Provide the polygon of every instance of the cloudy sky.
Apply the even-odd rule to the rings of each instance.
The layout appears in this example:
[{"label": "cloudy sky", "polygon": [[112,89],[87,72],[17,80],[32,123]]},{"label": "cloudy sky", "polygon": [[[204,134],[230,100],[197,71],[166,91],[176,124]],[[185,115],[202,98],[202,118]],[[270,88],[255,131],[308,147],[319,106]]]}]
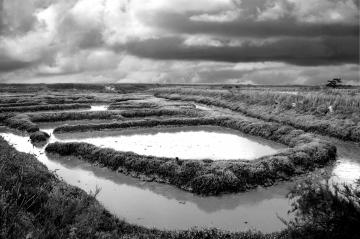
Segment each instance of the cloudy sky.
[{"label": "cloudy sky", "polygon": [[359,47],[359,0],[0,0],[0,82],[49,83],[79,82],[114,83],[130,82],[171,83],[234,83],[257,84],[320,84],[335,77],[340,77],[348,84],[360,84]]}]

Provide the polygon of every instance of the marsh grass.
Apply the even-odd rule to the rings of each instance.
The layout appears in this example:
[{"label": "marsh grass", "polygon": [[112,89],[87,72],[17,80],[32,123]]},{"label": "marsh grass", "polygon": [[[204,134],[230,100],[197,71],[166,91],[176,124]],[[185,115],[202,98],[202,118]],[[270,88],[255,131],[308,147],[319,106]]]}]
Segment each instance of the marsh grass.
[{"label": "marsh grass", "polygon": [[286,94],[264,89],[260,90],[237,90],[230,92],[227,90],[212,90],[183,88],[162,88],[154,90],[155,96],[174,100],[189,101],[226,108],[243,113],[249,116],[268,121],[272,121],[293,126],[310,132],[314,132],[347,140],[360,141],[360,96],[357,94],[353,95],[347,94],[344,95],[337,93],[328,94],[323,92],[313,93],[300,92],[299,94]]},{"label": "marsh grass", "polygon": [[40,105],[26,106],[8,107],[2,108],[0,109],[0,113],[9,112],[30,112],[39,111],[56,110],[60,110],[79,109],[90,109],[91,107],[90,105],[86,104],[51,104],[49,105]]},{"label": "marsh grass", "polygon": [[329,180],[324,183],[314,182],[308,180],[292,188],[289,198],[293,200],[292,211],[295,215],[295,219],[287,224],[288,231],[291,238],[303,238],[320,239],[324,238],[331,239],[338,239],[342,238],[355,239],[360,238],[360,184],[358,181],[354,186],[343,184],[332,184]]}]

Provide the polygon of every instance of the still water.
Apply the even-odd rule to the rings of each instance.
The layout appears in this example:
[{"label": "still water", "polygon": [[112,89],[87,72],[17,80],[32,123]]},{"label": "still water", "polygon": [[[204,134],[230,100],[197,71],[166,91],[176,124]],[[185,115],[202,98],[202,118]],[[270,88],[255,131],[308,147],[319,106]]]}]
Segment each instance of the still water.
[{"label": "still water", "polygon": [[101,147],[112,148],[119,151],[131,151],[143,155],[148,155],[162,157],[177,157],[183,159],[211,159],[216,160],[225,159],[240,159],[249,160],[276,153],[285,146],[273,142],[255,137],[251,137],[240,134],[236,131],[218,127],[209,127],[189,127],[158,129],[128,130],[94,132],[70,134],[63,134],[55,135],[56,141],[73,142],[82,141]]}]

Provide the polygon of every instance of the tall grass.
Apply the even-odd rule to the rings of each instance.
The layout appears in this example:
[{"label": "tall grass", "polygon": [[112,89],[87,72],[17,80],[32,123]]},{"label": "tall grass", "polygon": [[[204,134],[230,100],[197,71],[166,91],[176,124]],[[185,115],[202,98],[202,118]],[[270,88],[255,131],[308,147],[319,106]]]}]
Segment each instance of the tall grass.
[{"label": "tall grass", "polygon": [[324,183],[315,183],[308,180],[293,188],[289,196],[293,200],[292,211],[295,213],[296,219],[287,224],[290,238],[303,238],[320,239],[324,238],[331,239],[341,239],[339,238],[355,239],[360,238],[360,184],[358,183],[353,186],[333,184],[328,181]]},{"label": "tall grass", "polygon": [[340,90],[336,91],[302,92],[295,92],[298,94],[288,94],[280,93],[276,91],[267,89],[255,90],[248,89],[244,90],[209,90],[203,89],[181,88],[161,88],[154,91],[157,93],[171,93],[187,95],[197,95],[214,97],[224,99],[231,101],[239,101],[248,104],[275,105],[282,104],[291,106],[292,104],[296,104],[295,109],[305,112],[314,112],[317,108],[322,106],[327,107],[332,106],[336,113],[359,113],[360,109],[360,94],[353,95],[344,93]]},{"label": "tall grass", "polygon": [[[246,92],[242,90],[230,93],[228,90],[216,90],[196,89],[164,88],[154,90],[156,96],[174,100],[192,101],[200,103],[222,107],[243,113],[249,116],[258,118],[269,121],[273,121],[285,124],[308,131],[332,136],[347,140],[360,141],[360,117],[359,96],[341,96],[337,95],[333,96],[319,95],[310,94],[305,96],[301,95],[281,94],[277,92],[263,91],[258,90]],[[331,106],[333,112],[328,108]]]}]

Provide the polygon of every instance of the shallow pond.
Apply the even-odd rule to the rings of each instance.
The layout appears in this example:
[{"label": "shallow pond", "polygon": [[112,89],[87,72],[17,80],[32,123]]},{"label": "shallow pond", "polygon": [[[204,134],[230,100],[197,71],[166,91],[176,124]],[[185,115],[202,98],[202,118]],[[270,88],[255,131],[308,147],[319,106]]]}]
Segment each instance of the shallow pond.
[{"label": "shallow pond", "polygon": [[149,155],[161,157],[177,157],[183,159],[211,159],[215,160],[224,159],[240,159],[249,160],[276,153],[285,146],[273,142],[256,137],[246,136],[236,131],[218,127],[207,126],[209,127],[197,127],[165,128],[134,130],[109,131],[69,134],[61,134],[55,135],[57,141],[63,141],[67,142],[82,141],[102,147],[112,148],[121,151],[131,151],[143,155]]},{"label": "shallow pond", "polygon": [[[215,227],[226,230],[237,231],[256,229],[266,232],[276,231],[284,227],[283,223],[277,218],[277,214],[286,219],[288,218],[287,212],[290,207],[290,203],[285,197],[289,187],[289,183],[281,183],[275,188],[265,189],[261,188],[247,193],[225,195],[217,197],[202,197],[181,190],[169,185],[147,182],[142,182],[137,179],[117,173],[106,168],[100,168],[79,160],[72,158],[50,156],[44,153],[44,148],[36,148],[29,142],[28,137],[4,131],[0,133],[3,137],[19,151],[33,154],[52,171],[54,171],[69,184],[77,186],[88,192],[94,191],[98,186],[101,190],[97,198],[109,211],[120,218],[125,219],[129,222],[145,226],[166,229],[188,229],[192,227]],[[53,135],[51,141],[56,141]]]}]

